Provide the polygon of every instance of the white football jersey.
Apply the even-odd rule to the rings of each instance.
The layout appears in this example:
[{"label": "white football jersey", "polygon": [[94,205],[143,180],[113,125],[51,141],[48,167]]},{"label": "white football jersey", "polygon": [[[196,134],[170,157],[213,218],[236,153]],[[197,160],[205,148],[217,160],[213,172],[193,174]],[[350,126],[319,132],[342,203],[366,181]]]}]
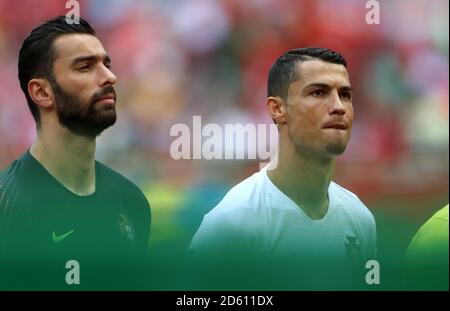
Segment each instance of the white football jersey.
[{"label": "white football jersey", "polygon": [[317,258],[327,258],[336,263],[341,261],[345,262],[352,257],[357,257],[362,260],[374,259],[376,252],[376,230],[374,217],[364,204],[360,201],[356,195],[333,182],[330,183],[328,191],[329,201],[329,207],[325,216],[319,220],[313,220],[306,215],[301,208],[272,183],[268,176],[266,167],[235,186],[226,195],[218,205],[205,215],[203,221],[190,244],[189,252],[197,255],[226,253],[235,249],[243,249],[263,257],[280,260],[298,261],[313,260]]}]

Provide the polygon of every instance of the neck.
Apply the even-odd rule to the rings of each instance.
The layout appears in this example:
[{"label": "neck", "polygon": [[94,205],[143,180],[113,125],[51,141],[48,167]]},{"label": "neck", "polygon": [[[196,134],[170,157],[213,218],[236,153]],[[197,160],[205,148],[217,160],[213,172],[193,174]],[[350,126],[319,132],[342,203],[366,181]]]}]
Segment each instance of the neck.
[{"label": "neck", "polygon": [[272,170],[268,170],[268,176],[277,187],[290,198],[312,219],[322,219],[327,213],[329,204],[328,195],[328,189],[334,169],[335,162],[334,158],[321,158],[310,154],[299,152],[293,147],[290,151],[284,150],[280,150],[277,167]]},{"label": "neck", "polygon": [[78,195],[88,195],[95,192],[95,146],[96,148],[95,138],[90,138],[76,135],[60,125],[57,129],[53,128],[41,128],[38,133],[38,138],[35,144],[31,147],[30,152],[33,157],[44,166],[49,173],[70,191]]}]

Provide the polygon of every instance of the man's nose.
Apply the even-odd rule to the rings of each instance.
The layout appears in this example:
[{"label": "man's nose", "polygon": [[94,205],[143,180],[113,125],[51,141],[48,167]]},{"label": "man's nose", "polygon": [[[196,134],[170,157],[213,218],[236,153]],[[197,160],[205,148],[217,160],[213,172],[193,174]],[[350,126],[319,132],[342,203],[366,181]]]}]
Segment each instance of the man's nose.
[{"label": "man's nose", "polygon": [[103,65],[101,69],[100,78],[100,86],[113,85],[117,82],[117,78],[113,72],[107,67]]},{"label": "man's nose", "polygon": [[343,115],[346,113],[346,109],[344,104],[343,104],[339,95],[338,92],[333,92],[331,99],[330,110],[330,114],[334,114]]}]

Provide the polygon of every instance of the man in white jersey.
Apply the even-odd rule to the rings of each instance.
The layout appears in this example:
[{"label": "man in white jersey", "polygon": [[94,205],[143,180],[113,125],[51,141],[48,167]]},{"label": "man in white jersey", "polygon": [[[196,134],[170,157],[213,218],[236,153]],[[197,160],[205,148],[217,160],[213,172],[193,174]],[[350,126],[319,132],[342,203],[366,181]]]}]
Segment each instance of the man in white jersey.
[{"label": "man in white jersey", "polygon": [[[323,48],[304,48],[289,51],[276,60],[269,73],[267,109],[279,129],[278,165],[270,165],[233,187],[218,205],[205,216],[191,243],[188,253],[195,260],[209,258],[211,264],[245,262],[241,270],[233,270],[238,274],[255,266],[265,267],[263,275],[268,273],[273,276],[265,278],[255,270],[251,287],[256,284],[263,288],[336,289],[350,288],[364,284],[364,266],[366,261],[374,258],[376,251],[376,233],[374,217],[356,195],[333,182],[332,178],[337,156],[343,153],[350,137],[353,117],[352,92],[345,60],[339,53]],[[231,288],[236,283],[232,282],[226,285]],[[231,269],[221,275],[229,275]],[[263,261],[266,265],[256,265]]]}]

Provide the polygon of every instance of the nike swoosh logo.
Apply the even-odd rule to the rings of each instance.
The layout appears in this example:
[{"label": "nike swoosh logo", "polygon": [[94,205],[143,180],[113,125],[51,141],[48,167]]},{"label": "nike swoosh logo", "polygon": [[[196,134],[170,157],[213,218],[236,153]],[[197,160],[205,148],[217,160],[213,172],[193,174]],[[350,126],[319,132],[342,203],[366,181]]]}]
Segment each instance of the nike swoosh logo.
[{"label": "nike swoosh logo", "polygon": [[54,243],[59,243],[61,242],[74,232],[74,230],[72,230],[64,234],[57,236],[55,233],[55,231],[52,232],[52,239]]}]

